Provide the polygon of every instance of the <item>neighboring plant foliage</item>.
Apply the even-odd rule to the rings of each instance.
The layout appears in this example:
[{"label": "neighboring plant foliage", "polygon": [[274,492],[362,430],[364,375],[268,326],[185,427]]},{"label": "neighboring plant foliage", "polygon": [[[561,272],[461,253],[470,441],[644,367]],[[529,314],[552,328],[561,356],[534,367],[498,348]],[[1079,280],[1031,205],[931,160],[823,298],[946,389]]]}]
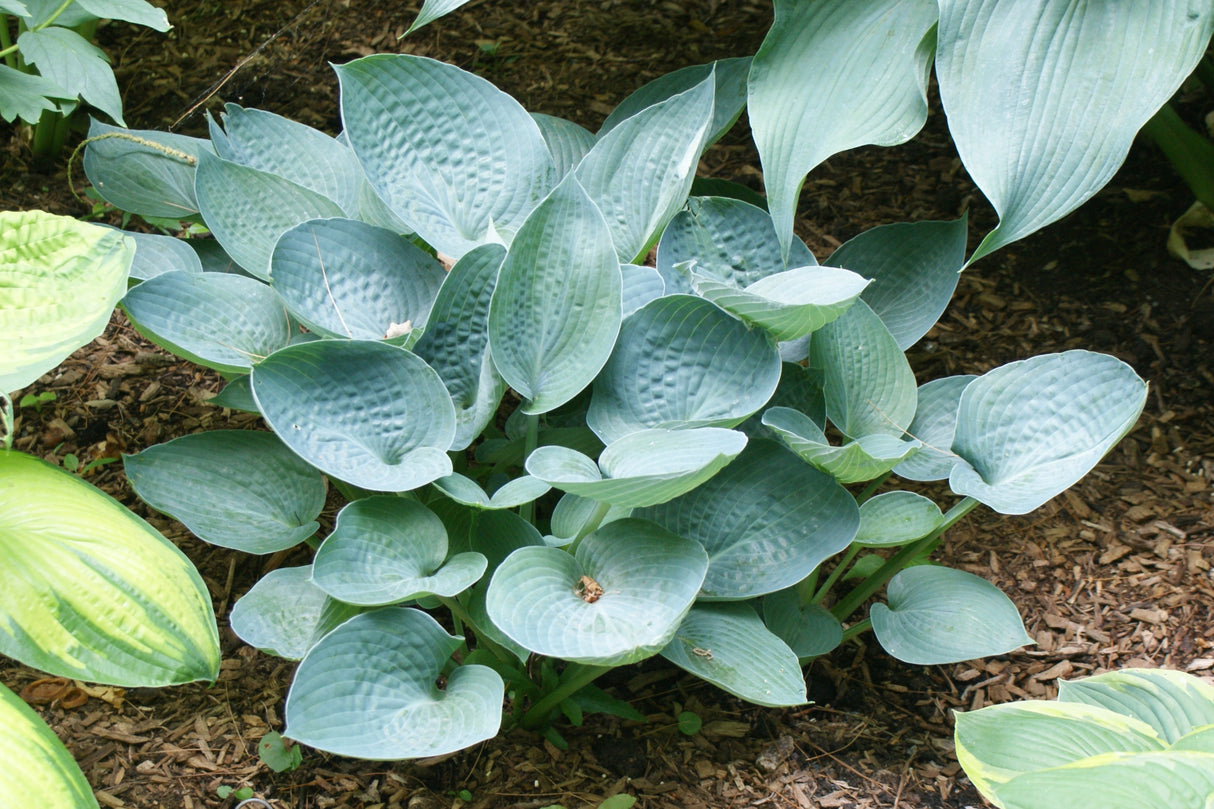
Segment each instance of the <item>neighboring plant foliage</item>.
[{"label": "neighboring plant foliage", "polygon": [[[156,686],[216,678],[219,665],[218,633],[208,591],[188,559],[153,528],[110,497],[65,470],[11,449],[14,429],[13,405],[6,392],[24,387],[101,333],[125,288],[135,249],[134,240],[112,229],[35,211],[0,213],[0,377],[0,577],[0,654],[59,676],[125,686]],[[33,795],[46,806],[81,808],[98,806],[85,780],[59,739],[21,699],[0,684],[0,807],[27,805]]]},{"label": "neighboring plant foliage", "polygon": [[958,759],[979,791],[999,809],[1068,809],[1096,805],[1105,809],[1140,809],[1147,806],[1174,809],[1206,809],[1214,798],[1214,686],[1191,675],[1171,670],[1127,669],[1060,684],[1056,702],[1015,702],[957,714],[955,736]]},{"label": "neighboring plant foliage", "polygon": [[[1006,515],[1028,513],[1078,481],[1137,421],[1147,385],[1120,360],[1076,349],[917,385],[905,353],[940,317],[966,264],[967,220],[886,224],[858,235],[821,263],[790,230],[797,187],[811,166],[843,147],[906,140],[923,124],[923,86],[933,57],[962,154],[1004,218],[978,251],[984,254],[1065,214],[1107,181],[1133,133],[1177,85],[1208,39],[1214,13],[1129,12],[1145,4],[1086,5],[1082,14],[1054,19],[1067,3],[966,2],[865,3],[826,0],[808,5],[777,1],[777,22],[757,56],[684,69],[640,89],[594,134],[569,121],[529,113],[482,77],[411,55],[374,55],[337,67],[345,132],[337,139],[271,113],[229,105],[206,139],[132,132],[178,153],[112,137],[90,144],[84,166],[99,194],[132,214],[195,211],[239,273],[205,271],[198,252],[165,237],[139,237],[149,256],[122,305],[137,329],[159,344],[230,379],[216,403],[261,414],[272,433],[221,431],[184,436],[125,459],[136,493],[210,542],[255,553],[318,545],[311,565],[272,571],[234,606],[232,628],[252,646],[301,662],[286,702],[286,737],[336,753],[379,759],[425,757],[463,748],[516,724],[557,736],[550,723],[599,710],[629,716],[630,707],[589,684],[607,669],[658,655],[733,694],[763,706],[806,702],[802,664],[867,629],[896,658],[931,665],[1002,653],[1031,642],[1010,599],[974,574],[925,563],[946,529],[980,503]],[[736,198],[689,195],[700,155],[747,107],[763,157],[773,213]],[[1095,97],[1071,85],[1130,53],[1141,64]],[[891,473],[912,481],[948,481],[950,507],[896,487],[872,496]],[[327,537],[315,536],[326,478],[348,500]],[[1133,29],[1133,48],[1091,37]],[[986,86],[1007,81],[1045,88],[1042,94]],[[971,75],[967,63],[1001,65],[999,75]],[[1085,115],[1076,119],[1067,100],[1079,91]],[[976,138],[980,119],[1000,138]],[[1167,61],[1148,60],[1142,37]]]}]

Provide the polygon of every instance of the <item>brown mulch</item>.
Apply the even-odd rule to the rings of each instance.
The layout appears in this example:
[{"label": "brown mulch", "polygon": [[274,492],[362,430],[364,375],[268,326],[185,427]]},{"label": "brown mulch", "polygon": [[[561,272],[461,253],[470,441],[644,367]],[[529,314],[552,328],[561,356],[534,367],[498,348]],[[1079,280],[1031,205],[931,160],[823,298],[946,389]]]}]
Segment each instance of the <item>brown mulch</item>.
[{"label": "brown mulch", "polygon": [[[1157,153],[1137,145],[1119,176],[1084,208],[1047,230],[990,257],[963,276],[957,296],[938,326],[909,353],[923,379],[985,369],[1034,354],[1080,347],[1115,353],[1152,382],[1146,413],[1137,428],[1083,482],[1030,515],[1007,519],[981,509],[950,533],[939,557],[996,583],[1015,600],[1037,645],[1008,655],[944,667],[909,667],[892,660],[874,644],[844,646],[808,669],[812,706],[784,711],[750,707],[655,660],[610,674],[605,683],[647,715],[645,724],[594,715],[580,728],[562,728],[569,750],[519,731],[438,762],[361,762],[306,750],[299,770],[275,775],[257,759],[256,740],[283,725],[280,711],[293,666],[245,647],[226,629],[227,609],[260,576],[265,560],[205,545],[135,501],[117,463],[98,465],[86,476],[148,519],[191,555],[212,592],[223,632],[224,660],[219,682],[167,689],[87,690],[82,705],[53,700],[38,708],[67,743],[107,807],[231,807],[218,788],[247,786],[275,807],[496,807],[591,806],[617,791],[636,795],[641,807],[962,807],[983,805],[952,753],[951,712],[1013,699],[1051,697],[1059,680],[1132,665],[1164,666],[1208,674],[1214,669],[1214,511],[1210,483],[1214,468],[1214,306],[1208,280],[1164,253],[1167,225],[1189,205],[1190,196]],[[336,82],[326,64],[380,51],[409,50],[477,70],[535,110],[562,115],[594,128],[617,102],[641,83],[681,65],[753,52],[770,18],[768,2],[598,0],[519,4],[482,0],[400,42],[417,7],[364,0],[284,0],[277,2],[180,0],[167,8],[176,28],[167,36],[116,25],[101,30],[100,42],[115,59],[131,126],[204,133],[203,110],[219,111],[222,100],[270,109],[334,133],[338,129]],[[198,430],[256,424],[256,416],[226,412],[205,403],[221,385],[215,376],[152,348],[118,315],[105,335],[28,390],[56,392],[56,401],[20,411],[17,446],[56,461],[74,453],[82,465]],[[834,159],[814,172],[803,191],[801,232],[819,257],[868,226],[894,221],[953,218],[969,207],[975,236],[993,225],[993,214],[964,174],[937,111],[920,137],[894,150],[861,149]],[[63,168],[33,165],[12,130],[1,130],[0,208],[89,214],[68,192]],[[743,134],[735,133],[706,157],[704,171],[760,188],[758,164]],[[20,692],[42,675],[0,658],[0,681]],[[694,737],[679,733],[675,716],[693,709],[706,723]]]}]

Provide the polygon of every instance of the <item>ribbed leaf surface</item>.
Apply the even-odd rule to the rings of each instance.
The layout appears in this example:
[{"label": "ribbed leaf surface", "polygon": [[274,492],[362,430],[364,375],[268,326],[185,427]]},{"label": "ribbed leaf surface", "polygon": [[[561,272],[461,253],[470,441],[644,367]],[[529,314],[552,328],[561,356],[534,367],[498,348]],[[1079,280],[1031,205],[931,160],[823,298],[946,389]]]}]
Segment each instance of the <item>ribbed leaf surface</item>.
[{"label": "ribbed leaf surface", "polygon": [[768,629],[786,643],[801,661],[829,653],[842,642],[842,627],[839,621],[825,608],[818,604],[801,604],[799,595],[794,589],[790,588],[763,597],[763,620]]},{"label": "ribbed leaf surface", "polygon": [[311,564],[299,567],[279,568],[271,571],[258,580],[250,590],[235,603],[229,616],[231,628],[243,642],[266,653],[290,660],[301,660],[316,639],[315,634],[329,597],[311,581],[312,571]]},{"label": "ribbed leaf surface", "polygon": [[909,436],[922,442],[922,447],[893,470],[900,476],[909,480],[926,481],[947,479],[952,467],[960,461],[951,448],[955,432],[958,402],[966,386],[977,377],[972,375],[957,375],[927,382],[918,388],[916,413],[907,431]]},{"label": "ribbed leaf surface", "polygon": [[1169,745],[1197,729],[1214,724],[1214,687],[1192,676],[1166,669],[1135,669],[1105,673],[1081,680],[1060,683],[1058,698],[1060,702],[1100,706],[1146,723]]},{"label": "ribbed leaf surface", "polygon": [[0,754],[4,762],[4,778],[0,780],[0,805],[16,807],[28,803],[33,795],[45,806],[66,809],[98,809],[98,805],[87,780],[60,739],[32,708],[6,687],[0,684]]},{"label": "ribbed leaf surface", "polygon": [[554,116],[531,112],[531,116],[538,126],[544,138],[556,169],[557,176],[562,178],[572,171],[593,146],[596,140],[595,135],[574,122]]},{"label": "ribbed leaf surface", "polygon": [[198,214],[199,208],[194,189],[195,161],[203,153],[214,154],[213,146],[207,140],[170,133],[147,130],[129,130],[111,126],[94,119],[90,123],[89,137],[94,138],[85,149],[83,164],[86,176],[103,199],[121,210],[145,216],[186,218]]}]

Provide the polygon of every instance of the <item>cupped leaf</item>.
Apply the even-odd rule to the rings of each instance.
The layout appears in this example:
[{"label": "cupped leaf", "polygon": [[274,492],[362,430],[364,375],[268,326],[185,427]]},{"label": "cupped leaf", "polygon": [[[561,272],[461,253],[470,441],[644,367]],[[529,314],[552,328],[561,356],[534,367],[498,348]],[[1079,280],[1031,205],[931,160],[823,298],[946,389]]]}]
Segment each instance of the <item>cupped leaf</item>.
[{"label": "cupped leaf", "polygon": [[433,486],[456,502],[472,507],[486,509],[497,509],[514,508],[533,501],[547,493],[551,488],[548,484],[528,475],[513,479],[501,486],[490,496],[474,481],[460,474],[454,474],[434,481]]},{"label": "cupped leaf", "polygon": [[130,290],[122,300],[122,306],[138,330],[152,341],[181,357],[227,374],[246,374],[254,364],[291,342],[291,329],[282,300],[265,284],[246,276],[205,272],[173,271],[145,281]]},{"label": "cupped leaf", "polygon": [[304,222],[283,233],[272,250],[270,283],[295,316],[311,330],[322,335],[367,340],[395,338],[425,326],[430,308],[447,275],[440,264],[423,250],[391,231],[351,219],[329,219]]},{"label": "cupped leaf", "polygon": [[755,704],[773,707],[800,705],[807,702],[805,681],[796,655],[781,639],[767,629],[749,604],[697,604],[679,626],[674,638],[662,651],[662,656],[676,665],[732,694]]},{"label": "cupped leaf", "polygon": [[285,704],[286,736],[334,754],[377,760],[406,759],[446,754],[495,736],[499,729],[504,685],[499,675],[490,668],[474,665],[457,666],[450,674],[443,690],[435,682],[451,654],[460,646],[462,639],[448,635],[431,616],[414,609],[387,608],[356,616],[322,638],[299,665]]},{"label": "cupped leaf", "polygon": [[209,593],[189,559],[150,526],[104,493],[65,471],[19,452],[0,452],[0,632],[0,654],[55,675],[125,686],[152,686],[215,679],[219,669],[218,635]]},{"label": "cupped leaf", "polygon": [[593,146],[596,140],[595,135],[574,122],[554,116],[531,112],[531,116],[539,127],[550,152],[558,176],[562,178],[572,171]]},{"label": "cupped leaf", "polygon": [[763,412],[761,422],[786,446],[807,462],[845,484],[872,480],[885,474],[920,450],[918,441],[908,441],[889,435],[875,434],[865,435],[839,446],[831,446],[822,429],[814,420],[797,410],[785,407],[772,407]]},{"label": "cupped leaf", "polygon": [[326,494],[322,475],[299,458],[270,432],[221,430],[187,435],[146,449],[137,454],[124,456],[124,471],[136,494],[151,506],[181,522],[197,536],[211,544],[262,555],[290,548],[314,535],[320,525],[315,520],[323,508]]},{"label": "cupped leaf", "polygon": [[457,259],[479,244],[500,239],[517,231],[539,200],[543,199],[559,178],[538,125],[515,100],[478,76],[432,59],[408,55],[379,55],[362,58],[336,68],[340,84],[342,116],[347,137],[373,188],[395,213],[436,250]]},{"label": "cupped leaf", "polygon": [[135,242],[116,231],[39,211],[0,211],[0,358],[0,394],[23,388],[103,332],[114,307],[125,290],[129,270],[136,250]]},{"label": "cupped leaf", "polygon": [[654,655],[665,646],[692,605],[708,564],[704,550],[694,541],[681,538],[645,521],[626,519],[610,523],[584,539],[573,555],[560,548],[523,548],[512,553],[496,570],[487,591],[487,611],[496,626],[522,646],[541,654],[593,665],[624,665]]},{"label": "cupped leaf", "polygon": [[395,603],[428,595],[453,596],[466,589],[484,574],[487,562],[480,553],[461,553],[448,558],[448,536],[443,522],[431,511],[416,501],[392,496],[373,496],[349,503],[339,513],[334,530],[318,549],[313,564],[313,582],[331,596],[344,602],[362,606],[375,606]]},{"label": "cupped leaf", "polygon": [[965,388],[977,377],[972,375],[957,375],[927,382],[918,388],[915,416],[907,430],[908,436],[921,442],[921,449],[893,469],[898,475],[909,480],[928,481],[947,479],[953,466],[962,460],[951,450],[955,432],[958,402]]},{"label": "cupped leaf", "polygon": [[455,431],[455,414],[451,399],[437,373],[416,356],[386,343],[366,341],[318,341],[294,345],[276,352],[253,369],[252,380],[253,395],[266,421],[290,448],[315,467],[348,482],[373,491],[408,491],[453,472],[447,453]]},{"label": "cupped leaf", "polygon": [[624,320],[616,347],[595,383],[586,423],[607,443],[635,431],[650,428],[732,427],[742,422],[766,403],[778,385],[781,365],[774,339],[764,332],[753,330],[715,305],[695,296],[673,295],[653,300]]},{"label": "cupped leaf", "polygon": [[629,434],[609,444],[600,456],[598,464],[581,453],[563,446],[541,446],[526,459],[526,468],[529,474],[560,490],[618,507],[642,507],[664,502],[700,486],[732,461],[746,447],[747,437],[739,432],[717,428],[702,428],[689,430],[644,430]]},{"label": "cupped leaf", "polygon": [[907,544],[928,535],[943,523],[944,517],[939,507],[931,500],[921,495],[906,491],[890,491],[871,498],[860,505],[860,526],[854,542],[869,547],[883,547]]},{"label": "cupped leaf", "polygon": [[596,377],[611,353],[619,331],[622,314],[622,278],[606,221],[573,175],[569,176],[538,206],[519,231],[500,270],[490,306],[488,328],[493,361],[504,380],[524,398],[524,413],[545,413],[572,399]]},{"label": "cupped leaf", "polygon": [[83,160],[84,171],[95,190],[103,199],[121,210],[143,216],[174,218],[186,218],[198,214],[199,208],[194,189],[195,167],[198,158],[202,153],[215,154],[212,145],[207,140],[159,131],[120,129],[92,119]]},{"label": "cupped leaf", "polygon": [[969,173],[1000,214],[1000,225],[981,242],[970,262],[1051,223],[1082,204],[1108,182],[1124,160],[1135,134],[1183,82],[1203,55],[1214,29],[1214,8],[1202,0],[1180,0],[1170,3],[1074,3],[1069,0],[1032,0],[1023,4],[992,0],[941,0],[936,65],[941,97],[955,145]]},{"label": "cupped leaf", "polygon": [[994,797],[1007,809],[1071,809],[1078,806],[1098,806],[1104,809],[1141,809],[1145,807],[1183,807],[1187,809],[1206,809],[1214,792],[1214,755],[1194,752],[1165,751],[1157,752],[1095,756],[1068,766],[1036,771],[1024,774],[999,787]]},{"label": "cupped leaf", "polygon": [[606,218],[621,262],[638,262],[656,241],[663,228],[686,201],[712,119],[714,99],[714,79],[710,75],[691,88],[646,108],[623,120],[599,139],[574,170],[577,178]]},{"label": "cupped leaf", "polygon": [[699,487],[672,501],[633,512],[633,516],[655,522],[671,532],[698,541],[709,553],[710,565],[700,598],[715,599],[741,599],[785,589],[809,575],[822,561],[847,547],[855,535],[859,522],[858,508],[850,493],[830,477],[800,462],[795,456],[772,441],[756,441],[729,466]]},{"label": "cupped leaf", "polygon": [[1079,480],[1133,427],[1146,401],[1147,385],[1128,365],[1114,357],[1078,350],[1036,357],[998,367],[968,384],[960,396],[952,451],[967,463],[953,466],[948,482],[955,493],[971,496],[1002,514],[1021,514],[1032,511]]},{"label": "cupped leaf", "polygon": [[847,242],[832,254],[827,264],[852,270],[873,281],[865,289],[861,297],[880,318],[903,351],[915,344],[937,321],[945,309],[957,285],[960,271],[964,267],[967,230],[967,215],[952,221],[930,221],[884,225],[867,230]]},{"label": "cupped leaf", "polygon": [[1140,720],[1151,726],[1168,745],[1198,729],[1214,723],[1214,686],[1186,673],[1163,669],[1128,669],[1060,683],[1058,700],[1065,703],[1080,703],[1103,707],[1122,715]]},{"label": "cupped leaf", "polygon": [[330,601],[329,596],[311,581],[312,569],[311,564],[297,567],[278,568],[261,577],[246,594],[236,601],[229,616],[231,628],[245,643],[266,653],[290,660],[301,660],[317,639],[316,635],[326,606]]},{"label": "cupped leaf", "polygon": [[17,46],[23,59],[37,67],[40,74],[65,89],[74,96],[79,96],[88,104],[106,113],[111,119],[124,126],[121,95],[107,54],[71,28],[51,26],[38,30],[26,30],[17,38]]},{"label": "cupped leaf", "polygon": [[[775,21],[753,61],[749,76],[748,115],[762,164],[767,193],[780,244],[788,252],[798,194],[807,173],[832,154],[866,144],[893,145],[909,140],[922,128],[927,116],[926,88],[932,51],[929,32],[937,18],[936,0],[875,0],[858,4],[852,0],[822,0],[810,4],[801,0],[776,0]],[[807,76],[830,77],[808,82]]]},{"label": "cupped leaf", "polygon": [[98,804],[87,780],[67,749],[54,732],[21,698],[0,683],[0,755],[4,763],[4,778],[0,780],[0,805],[15,807],[27,804],[34,795],[43,805],[71,809],[98,809]]},{"label": "cupped leaf", "polygon": [[763,597],[763,620],[768,629],[787,644],[801,661],[829,653],[842,642],[842,625],[825,607],[815,603],[801,604],[801,599],[795,589],[789,588]]},{"label": "cupped leaf", "polygon": [[197,253],[185,240],[159,234],[151,234],[131,231],[124,234],[135,240],[136,250],[130,270],[130,278],[142,281],[168,272],[179,271],[201,273],[203,268]]},{"label": "cupped leaf", "polygon": [[921,565],[902,570],[891,579],[887,587],[888,606],[877,602],[869,609],[874,633],[884,649],[899,660],[916,665],[944,664],[1005,653],[1033,641],[1026,633],[1015,604],[994,585],[970,573],[933,565]]}]

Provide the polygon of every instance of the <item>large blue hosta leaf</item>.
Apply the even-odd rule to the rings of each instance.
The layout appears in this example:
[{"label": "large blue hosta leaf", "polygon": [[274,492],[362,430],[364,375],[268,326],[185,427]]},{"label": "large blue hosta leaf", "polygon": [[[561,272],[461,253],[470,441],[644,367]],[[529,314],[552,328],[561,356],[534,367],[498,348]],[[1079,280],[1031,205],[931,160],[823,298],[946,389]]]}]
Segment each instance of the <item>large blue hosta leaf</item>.
[{"label": "large blue hosta leaf", "polygon": [[199,209],[194,187],[196,159],[203,153],[214,154],[213,145],[207,140],[170,133],[147,130],[129,130],[111,126],[93,119],[89,131],[90,141],[85,150],[83,164],[86,176],[102,198],[122,211],[153,217],[186,218],[197,214]]},{"label": "large blue hosta leaf", "polygon": [[[245,643],[266,653],[290,660],[300,660],[325,632],[357,613],[358,609],[348,605],[337,606],[329,596],[312,582],[312,565],[297,567],[277,568],[264,575],[233,607],[229,617],[231,628]],[[325,619],[339,619],[327,626]]]}]

